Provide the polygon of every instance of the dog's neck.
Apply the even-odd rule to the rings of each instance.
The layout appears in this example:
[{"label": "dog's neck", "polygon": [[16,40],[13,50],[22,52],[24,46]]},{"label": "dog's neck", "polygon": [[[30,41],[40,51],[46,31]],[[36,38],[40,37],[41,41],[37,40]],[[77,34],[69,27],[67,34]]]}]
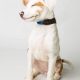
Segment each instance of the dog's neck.
[{"label": "dog's neck", "polygon": [[37,22],[37,24],[42,25],[47,25],[56,24],[56,19],[54,18],[50,19],[45,19]]},{"label": "dog's neck", "polygon": [[37,23],[37,27],[45,27],[50,26],[56,24],[56,21],[55,16],[53,12],[52,10],[52,12],[48,12],[45,18],[45,19],[40,20],[35,23]]}]

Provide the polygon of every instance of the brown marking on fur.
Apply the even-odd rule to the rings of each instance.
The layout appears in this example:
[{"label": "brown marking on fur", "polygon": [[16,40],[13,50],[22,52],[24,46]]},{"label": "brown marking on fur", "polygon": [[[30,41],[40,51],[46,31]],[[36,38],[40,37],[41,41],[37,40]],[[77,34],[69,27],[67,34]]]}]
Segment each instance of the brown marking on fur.
[{"label": "brown marking on fur", "polygon": [[58,58],[56,62],[55,69],[54,78],[58,80],[62,77],[61,76],[63,68],[63,63],[62,59]]},{"label": "brown marking on fur", "polygon": [[36,2],[38,3],[33,4],[33,6],[43,6],[45,5],[41,2]]},{"label": "brown marking on fur", "polygon": [[28,4],[29,0],[23,0],[23,4],[26,5]]},{"label": "brown marking on fur", "polygon": [[56,65],[56,72],[57,72],[61,75],[63,68],[63,63],[61,59],[59,60],[57,60]]}]

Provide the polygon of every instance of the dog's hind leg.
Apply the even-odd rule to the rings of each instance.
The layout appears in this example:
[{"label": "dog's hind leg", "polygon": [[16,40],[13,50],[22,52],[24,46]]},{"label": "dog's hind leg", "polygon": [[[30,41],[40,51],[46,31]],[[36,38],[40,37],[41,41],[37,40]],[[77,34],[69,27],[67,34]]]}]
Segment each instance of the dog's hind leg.
[{"label": "dog's hind leg", "polygon": [[62,59],[58,59],[56,62],[55,70],[54,77],[55,80],[60,80],[63,68],[63,64]]}]

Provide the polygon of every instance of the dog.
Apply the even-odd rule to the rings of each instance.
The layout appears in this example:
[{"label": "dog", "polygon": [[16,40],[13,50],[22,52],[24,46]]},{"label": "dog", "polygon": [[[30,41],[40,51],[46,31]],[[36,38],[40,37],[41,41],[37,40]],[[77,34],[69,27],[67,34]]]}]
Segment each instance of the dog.
[{"label": "dog", "polygon": [[27,59],[27,69],[26,80],[32,80],[39,74],[45,74],[47,76],[47,80],[58,80],[62,77],[61,76],[63,69],[63,62],[69,63],[66,60],[62,59],[61,60],[60,53],[60,49],[58,33],[56,22],[55,16],[54,13],[54,9],[56,2],[56,0],[23,0],[23,3],[25,7],[25,9],[19,13],[22,19],[26,21],[28,20],[32,22],[34,22],[34,24],[33,29],[29,38],[28,46]]}]

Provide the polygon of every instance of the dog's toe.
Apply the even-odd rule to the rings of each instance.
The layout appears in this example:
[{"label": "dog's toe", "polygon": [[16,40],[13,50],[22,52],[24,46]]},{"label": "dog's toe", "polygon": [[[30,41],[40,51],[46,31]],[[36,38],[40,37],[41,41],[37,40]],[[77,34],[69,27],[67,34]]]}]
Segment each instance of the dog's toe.
[{"label": "dog's toe", "polygon": [[54,76],[54,80],[60,80],[61,76],[59,74],[55,74]]}]

